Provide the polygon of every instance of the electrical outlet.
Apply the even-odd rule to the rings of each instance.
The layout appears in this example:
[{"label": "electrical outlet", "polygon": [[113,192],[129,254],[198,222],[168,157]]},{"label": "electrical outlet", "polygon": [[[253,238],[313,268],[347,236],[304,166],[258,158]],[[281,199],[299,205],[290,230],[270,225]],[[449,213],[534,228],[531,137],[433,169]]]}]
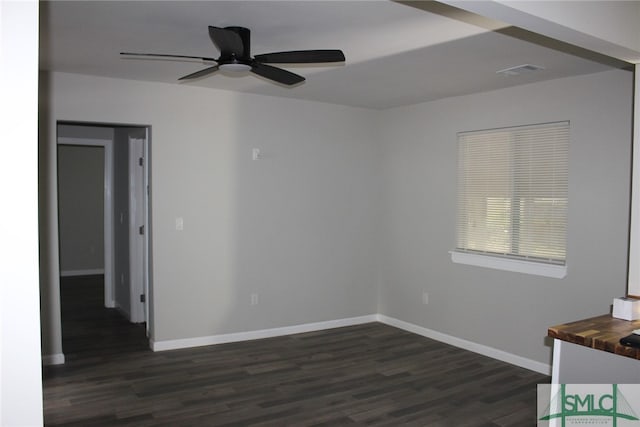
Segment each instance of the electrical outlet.
[{"label": "electrical outlet", "polygon": [[428,292],[424,291],[426,292],[423,292],[422,297],[423,304],[427,305],[429,301],[429,299]]},{"label": "electrical outlet", "polygon": [[251,305],[257,305],[258,303],[258,295],[257,293],[253,293],[252,295],[251,293]]}]

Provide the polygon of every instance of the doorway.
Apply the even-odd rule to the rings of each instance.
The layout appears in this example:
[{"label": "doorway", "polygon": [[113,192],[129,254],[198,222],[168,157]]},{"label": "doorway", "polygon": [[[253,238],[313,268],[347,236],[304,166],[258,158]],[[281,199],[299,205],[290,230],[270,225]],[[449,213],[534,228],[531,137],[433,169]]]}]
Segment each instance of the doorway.
[{"label": "doorway", "polygon": [[[61,281],[74,282],[73,278],[101,276],[103,290],[101,300],[104,307],[117,310],[131,323],[144,323],[147,336],[149,329],[149,305],[153,302],[148,298],[150,285],[149,206],[149,126],[139,126],[59,122],[57,128],[58,163],[60,259]],[[72,195],[81,190],[85,193]],[[101,208],[102,214],[95,213]],[[97,280],[92,280],[94,288]]]}]

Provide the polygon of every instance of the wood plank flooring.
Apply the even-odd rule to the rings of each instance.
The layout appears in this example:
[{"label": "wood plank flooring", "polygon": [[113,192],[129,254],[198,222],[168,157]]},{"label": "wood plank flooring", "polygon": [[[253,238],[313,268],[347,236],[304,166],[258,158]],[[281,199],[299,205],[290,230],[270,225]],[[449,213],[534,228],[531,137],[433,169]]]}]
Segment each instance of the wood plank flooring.
[{"label": "wood plank flooring", "polygon": [[450,346],[382,324],[376,323],[253,341],[154,353],[148,350],[142,326],[129,324],[114,311],[101,308],[101,276],[63,280],[64,342],[67,364],[44,369],[45,426],[340,426],[344,425],[401,426],[534,426],[536,422],[536,384],[549,382],[549,377]]}]

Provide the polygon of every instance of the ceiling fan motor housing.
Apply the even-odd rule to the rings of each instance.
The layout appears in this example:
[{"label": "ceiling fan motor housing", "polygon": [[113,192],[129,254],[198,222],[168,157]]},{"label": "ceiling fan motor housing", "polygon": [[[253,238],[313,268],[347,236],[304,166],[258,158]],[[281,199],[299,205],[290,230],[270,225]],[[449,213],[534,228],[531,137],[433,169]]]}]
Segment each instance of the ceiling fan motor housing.
[{"label": "ceiling fan motor housing", "polygon": [[252,61],[251,55],[250,32],[248,28],[236,26],[232,26],[223,28],[237,34],[240,38],[243,46],[235,52],[230,54],[226,52],[221,52],[220,63],[230,63],[232,64],[237,63],[250,65]]}]

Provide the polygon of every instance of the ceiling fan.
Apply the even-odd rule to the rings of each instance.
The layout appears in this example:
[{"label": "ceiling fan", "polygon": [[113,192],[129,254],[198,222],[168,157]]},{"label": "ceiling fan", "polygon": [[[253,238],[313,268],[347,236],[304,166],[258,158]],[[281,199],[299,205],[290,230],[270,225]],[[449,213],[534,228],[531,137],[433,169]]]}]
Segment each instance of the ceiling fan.
[{"label": "ceiling fan", "polygon": [[180,81],[203,77],[219,70],[235,72],[250,71],[255,74],[279,83],[290,86],[303,82],[305,78],[299,75],[280,68],[275,67],[265,64],[282,63],[294,64],[309,63],[329,63],[346,61],[342,50],[308,50],[277,52],[256,55],[251,58],[250,45],[250,30],[243,27],[232,26],[223,28],[209,26],[209,37],[220,52],[220,56],[216,58],[181,55],[150,53],[142,53],[120,52],[124,56],[153,57],[165,58],[192,59],[215,62],[215,65],[187,75],[180,78]]}]

